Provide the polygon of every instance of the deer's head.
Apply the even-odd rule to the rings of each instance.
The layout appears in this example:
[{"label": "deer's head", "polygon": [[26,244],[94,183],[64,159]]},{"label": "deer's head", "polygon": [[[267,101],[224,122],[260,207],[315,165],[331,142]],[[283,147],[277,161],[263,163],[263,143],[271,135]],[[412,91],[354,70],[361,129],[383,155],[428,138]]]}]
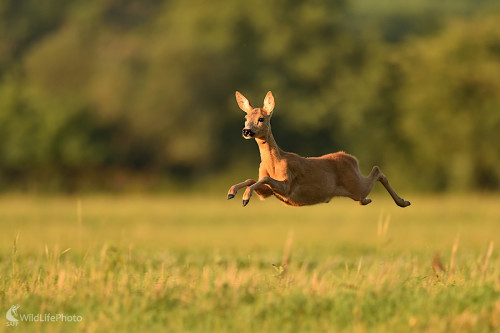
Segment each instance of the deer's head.
[{"label": "deer's head", "polygon": [[246,98],[241,93],[237,92],[235,93],[238,106],[246,113],[245,120],[245,125],[242,131],[242,134],[245,139],[260,138],[266,137],[270,130],[270,119],[275,105],[274,98],[271,92],[269,90],[264,100],[263,108],[254,108]]}]

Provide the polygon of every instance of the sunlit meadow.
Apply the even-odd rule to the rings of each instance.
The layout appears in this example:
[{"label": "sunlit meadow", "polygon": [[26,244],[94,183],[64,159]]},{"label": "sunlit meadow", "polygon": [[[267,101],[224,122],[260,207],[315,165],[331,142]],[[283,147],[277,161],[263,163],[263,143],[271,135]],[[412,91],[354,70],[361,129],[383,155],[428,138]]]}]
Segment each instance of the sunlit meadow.
[{"label": "sunlit meadow", "polygon": [[222,197],[117,196],[44,197],[0,196],[0,308],[2,315],[13,305],[20,304],[19,314],[61,314],[82,316],[82,322],[18,322],[17,327],[8,327],[9,321],[3,318],[1,331],[73,331],[266,332],[334,332],[338,331],[361,332],[371,331],[388,332],[487,332],[500,330],[500,208],[498,196],[477,195],[461,196],[407,196],[413,205],[404,209],[397,207],[388,196],[375,196],[372,204],[362,207],[348,199],[335,199],[329,204],[300,208],[285,207],[276,200],[259,201],[256,197],[244,209],[238,199],[227,201]]}]

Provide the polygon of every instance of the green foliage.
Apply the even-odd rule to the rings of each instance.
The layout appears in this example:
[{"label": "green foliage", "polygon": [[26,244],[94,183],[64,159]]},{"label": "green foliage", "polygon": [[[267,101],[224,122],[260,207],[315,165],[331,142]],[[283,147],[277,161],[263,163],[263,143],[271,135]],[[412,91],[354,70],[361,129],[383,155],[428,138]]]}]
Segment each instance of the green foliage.
[{"label": "green foliage", "polygon": [[234,90],[240,90],[258,106],[269,89],[274,92],[277,104],[273,126],[279,144],[285,149],[310,156],[343,149],[359,157],[364,173],[378,163],[394,181],[403,186],[431,190],[460,189],[497,189],[500,185],[498,136],[499,130],[498,72],[499,34],[495,30],[498,8],[494,1],[484,1],[480,6],[470,0],[438,2],[416,0],[409,2],[375,2],[367,0],[306,1],[288,0],[264,1],[128,1],[53,1],[42,5],[34,1],[3,0],[0,6],[0,187],[7,188],[54,182],[53,187],[71,190],[82,187],[88,179],[91,186],[117,187],[140,174],[156,179],[199,180],[246,163],[255,164],[258,159],[255,147],[240,139],[241,117],[233,98]]},{"label": "green foliage", "polygon": [[[396,61],[401,64],[401,70],[406,78],[399,96],[401,111],[405,116],[400,124],[413,150],[413,158],[421,167],[421,176],[432,179],[444,174],[445,185],[463,189],[472,188],[498,188],[500,176],[498,167],[500,152],[500,146],[492,143],[500,141],[500,98],[498,94],[500,87],[500,32],[497,28],[498,17],[481,17],[468,22],[453,21],[437,36],[421,41],[415,41],[407,46]],[[414,64],[418,64],[426,71],[415,71]]]}]

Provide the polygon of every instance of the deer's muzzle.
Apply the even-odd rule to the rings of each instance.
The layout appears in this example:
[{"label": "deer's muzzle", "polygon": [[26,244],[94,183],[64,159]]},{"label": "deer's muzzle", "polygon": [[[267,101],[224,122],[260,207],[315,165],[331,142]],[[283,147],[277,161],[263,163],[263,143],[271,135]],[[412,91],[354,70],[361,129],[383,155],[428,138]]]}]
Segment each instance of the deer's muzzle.
[{"label": "deer's muzzle", "polygon": [[248,129],[243,129],[242,131],[243,137],[248,138],[253,137],[255,134],[252,130]]}]

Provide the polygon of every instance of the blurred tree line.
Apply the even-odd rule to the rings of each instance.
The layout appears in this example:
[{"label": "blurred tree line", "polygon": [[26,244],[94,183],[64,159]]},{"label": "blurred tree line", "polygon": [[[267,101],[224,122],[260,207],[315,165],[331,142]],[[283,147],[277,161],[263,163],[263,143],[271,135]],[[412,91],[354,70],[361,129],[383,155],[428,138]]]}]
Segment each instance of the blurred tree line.
[{"label": "blurred tree line", "polygon": [[170,0],[36,1],[0,0],[0,189],[56,189],[61,190],[126,188],[135,184],[154,189],[175,182],[196,182],[237,172],[238,177],[256,176],[259,157],[256,146],[239,137],[244,117],[234,101],[234,90],[239,90],[259,107],[268,89],[273,91],[277,103],[272,129],[281,148],[308,156],[343,150],[358,156],[363,172],[368,173],[373,165],[378,163],[396,186],[434,191],[449,190],[496,190],[500,185],[500,6],[493,0],[398,1],[380,0],[274,0],[234,1]]}]

